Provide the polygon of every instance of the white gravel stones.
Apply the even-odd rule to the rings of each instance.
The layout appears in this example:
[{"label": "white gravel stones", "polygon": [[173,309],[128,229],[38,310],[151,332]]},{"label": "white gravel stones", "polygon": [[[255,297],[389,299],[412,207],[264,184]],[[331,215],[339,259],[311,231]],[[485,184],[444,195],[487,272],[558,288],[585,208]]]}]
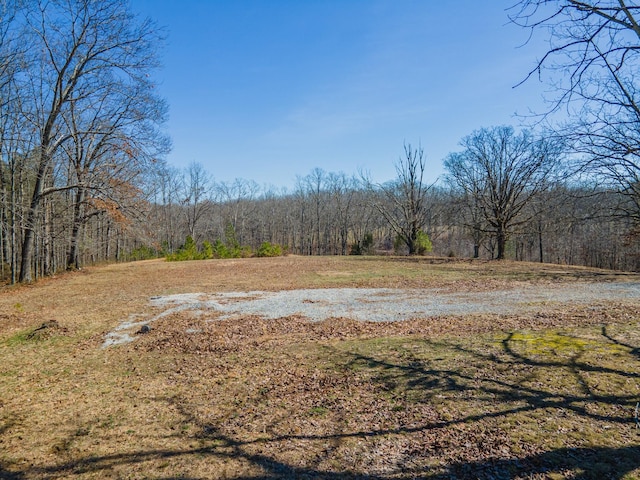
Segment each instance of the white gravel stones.
[{"label": "white gravel stones", "polygon": [[326,289],[306,289],[271,292],[261,291],[175,294],[150,298],[150,306],[162,311],[154,315],[134,315],[107,334],[103,347],[126,343],[134,340],[133,332],[144,324],[148,324],[173,313],[188,311],[193,314],[202,315],[214,313],[218,320],[250,315],[256,315],[271,319],[300,314],[312,321],[319,321],[333,317],[345,317],[357,320],[382,321],[396,321],[445,315],[464,315],[478,313],[523,313],[543,310],[551,305],[566,304],[584,304],[602,301],[640,301],[640,283],[573,283],[549,285],[525,285],[513,289],[482,292],[460,292],[452,293],[437,289],[340,288]]}]

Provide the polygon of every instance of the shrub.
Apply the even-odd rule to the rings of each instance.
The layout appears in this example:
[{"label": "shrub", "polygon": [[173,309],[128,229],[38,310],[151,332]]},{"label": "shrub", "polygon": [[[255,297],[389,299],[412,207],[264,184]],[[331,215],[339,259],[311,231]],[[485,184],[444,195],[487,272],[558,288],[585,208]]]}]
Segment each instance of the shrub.
[{"label": "shrub", "polygon": [[356,243],[351,245],[349,255],[369,255],[373,254],[374,249],[373,248],[374,242],[372,233],[366,233],[361,240]]},{"label": "shrub", "polygon": [[184,244],[174,253],[166,256],[167,261],[176,261],[197,260],[205,258],[204,255],[199,252],[197,246],[195,242],[191,236],[187,236]]},{"label": "shrub", "polygon": [[355,243],[350,245],[349,254],[350,255],[362,255],[362,249],[360,243]]},{"label": "shrub", "polygon": [[263,242],[258,249],[255,256],[262,257],[271,257],[282,256],[283,252],[282,247],[277,244],[272,244],[269,242]]},{"label": "shrub", "polygon": [[417,251],[419,255],[423,255],[432,251],[433,246],[428,234],[422,231],[418,231],[416,242],[417,246]]},{"label": "shrub", "polygon": [[[417,233],[414,246],[415,248],[415,254],[420,255],[424,255],[432,251],[432,243],[427,233],[420,230]],[[395,237],[394,246],[394,252],[399,255],[402,251],[406,252],[407,248],[406,242],[404,238],[399,235]]]},{"label": "shrub", "polygon": [[213,246],[212,245],[209,241],[205,240],[203,243],[202,251],[202,255],[204,259],[209,259],[214,258]]},{"label": "shrub", "polygon": [[231,258],[231,253],[227,247],[220,239],[216,239],[212,247],[212,254],[213,258],[223,259],[227,258]]},{"label": "shrub", "polygon": [[175,252],[166,256],[167,261],[173,261],[196,260],[209,259],[248,258],[252,256],[252,251],[250,246],[240,246],[239,243],[232,238],[227,238],[227,242],[217,239],[213,244],[208,241],[204,240],[200,250],[191,236],[187,236],[184,244]]},{"label": "shrub", "polygon": [[128,258],[133,261],[144,260],[150,259],[157,258],[163,254],[158,249],[144,245],[132,250]]},{"label": "shrub", "polygon": [[399,235],[397,235],[394,240],[393,245],[393,249],[395,254],[398,255],[402,253],[407,248],[404,239]]}]

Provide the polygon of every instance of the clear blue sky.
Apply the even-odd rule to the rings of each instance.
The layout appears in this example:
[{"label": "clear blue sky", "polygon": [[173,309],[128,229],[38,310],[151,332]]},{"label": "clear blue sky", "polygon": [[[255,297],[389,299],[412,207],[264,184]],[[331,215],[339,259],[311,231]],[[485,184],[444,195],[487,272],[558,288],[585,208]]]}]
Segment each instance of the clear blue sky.
[{"label": "clear blue sky", "polygon": [[351,175],[366,169],[377,182],[395,178],[394,164],[403,153],[403,143],[422,144],[428,160],[428,176],[431,181],[442,174],[442,161],[449,152],[459,150],[458,141],[478,128],[506,124],[517,126],[523,121],[514,115],[541,108],[544,88],[536,79],[514,89],[534,65],[543,45],[525,44],[528,33],[509,23],[506,9],[516,0],[232,0],[130,0],[134,12],[153,18],[168,30],[168,44],[163,53],[164,68],[157,73],[161,92],[171,107],[167,128],[174,144],[167,163],[183,169],[193,162],[201,163],[217,182],[243,178],[265,185],[292,188],[297,175],[305,176],[314,168]]}]

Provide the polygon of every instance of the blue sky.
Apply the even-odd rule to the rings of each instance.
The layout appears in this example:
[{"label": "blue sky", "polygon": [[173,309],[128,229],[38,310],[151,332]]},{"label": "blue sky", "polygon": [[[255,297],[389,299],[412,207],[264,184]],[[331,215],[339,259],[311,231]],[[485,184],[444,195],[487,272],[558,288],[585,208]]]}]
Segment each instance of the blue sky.
[{"label": "blue sky", "polygon": [[545,87],[535,79],[514,89],[532,68],[545,45],[526,43],[528,33],[508,22],[507,10],[516,0],[236,0],[130,0],[134,12],[153,18],[168,30],[168,44],[162,54],[164,67],[157,74],[160,91],[170,105],[170,118],[166,128],[174,144],[167,163],[185,169],[191,162],[201,163],[217,182],[243,178],[268,186],[293,188],[297,176],[305,176],[315,168],[352,175],[364,169],[378,183],[395,178],[395,163],[403,152],[403,143],[421,144],[428,160],[427,175],[430,181],[443,174],[442,161],[449,152],[459,150],[458,142],[477,128],[507,124],[518,126],[524,121],[515,115],[541,109]]}]

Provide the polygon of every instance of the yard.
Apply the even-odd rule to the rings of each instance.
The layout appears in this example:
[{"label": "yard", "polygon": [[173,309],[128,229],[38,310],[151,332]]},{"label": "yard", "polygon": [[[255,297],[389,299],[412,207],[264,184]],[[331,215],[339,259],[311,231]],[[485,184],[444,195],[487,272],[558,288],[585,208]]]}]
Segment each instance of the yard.
[{"label": "yard", "polygon": [[[160,260],[89,268],[26,286],[8,287],[0,292],[0,479],[97,478],[229,478],[242,479],[277,478],[377,479],[398,478],[640,478],[640,431],[636,424],[636,406],[640,398],[640,299],[634,295],[619,298],[609,293],[584,301],[553,299],[520,302],[506,310],[430,315],[423,312],[401,321],[371,321],[340,316],[312,322],[301,313],[271,319],[254,313],[226,316],[216,309],[170,309],[153,300],[162,297],[292,291],[302,289],[386,289],[485,298],[498,292],[569,291],[586,287],[637,286],[640,275],[582,268],[528,263],[451,261],[426,258],[287,257],[166,263]],[[128,321],[132,342],[104,346],[107,336]],[[150,325],[149,333],[136,333],[139,325]]]}]

